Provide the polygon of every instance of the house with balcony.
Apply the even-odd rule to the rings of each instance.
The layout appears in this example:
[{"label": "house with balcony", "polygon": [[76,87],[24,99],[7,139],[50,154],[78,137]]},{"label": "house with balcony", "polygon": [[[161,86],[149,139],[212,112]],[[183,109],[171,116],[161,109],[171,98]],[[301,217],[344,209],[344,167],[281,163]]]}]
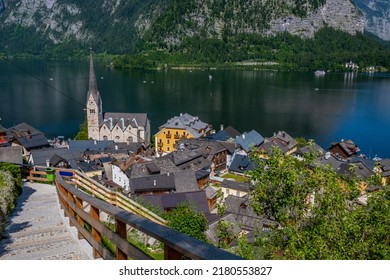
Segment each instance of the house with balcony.
[{"label": "house with balcony", "polygon": [[175,146],[181,138],[200,138],[206,136],[212,132],[212,126],[200,120],[198,116],[193,116],[187,113],[184,113],[169,119],[166,123],[159,127],[159,131],[155,134],[155,138],[156,154],[160,156],[167,153],[174,152]]}]

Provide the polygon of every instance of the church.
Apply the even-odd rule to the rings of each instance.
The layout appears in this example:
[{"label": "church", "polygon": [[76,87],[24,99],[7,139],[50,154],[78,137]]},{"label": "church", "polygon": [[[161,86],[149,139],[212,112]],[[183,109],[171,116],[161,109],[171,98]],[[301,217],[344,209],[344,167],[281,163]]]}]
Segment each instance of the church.
[{"label": "church", "polygon": [[103,112],[102,107],[102,100],[98,90],[93,60],[93,55],[91,50],[90,57],[89,88],[87,95],[86,109],[87,113],[88,137],[94,140],[112,140],[115,142],[120,142],[133,143],[131,142],[142,143],[147,147],[150,145],[150,122],[146,113],[129,113]]}]

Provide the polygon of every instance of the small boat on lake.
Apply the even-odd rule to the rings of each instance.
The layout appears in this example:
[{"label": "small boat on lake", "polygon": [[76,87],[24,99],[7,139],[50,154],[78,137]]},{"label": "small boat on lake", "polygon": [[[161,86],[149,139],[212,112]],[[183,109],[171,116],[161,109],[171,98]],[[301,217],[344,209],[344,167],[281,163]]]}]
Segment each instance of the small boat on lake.
[{"label": "small boat on lake", "polygon": [[325,75],[325,71],[323,70],[316,70],[314,74],[317,76],[324,76]]}]

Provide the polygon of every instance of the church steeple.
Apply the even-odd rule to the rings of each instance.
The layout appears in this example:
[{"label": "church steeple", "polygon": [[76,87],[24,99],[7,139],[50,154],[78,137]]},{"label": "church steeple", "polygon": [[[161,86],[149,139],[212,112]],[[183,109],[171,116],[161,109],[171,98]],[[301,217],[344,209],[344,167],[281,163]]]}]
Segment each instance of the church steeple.
[{"label": "church steeple", "polygon": [[93,59],[93,53],[91,48],[90,53],[90,58],[89,81],[89,87],[87,97],[87,102],[86,106],[87,110],[88,134],[88,138],[99,140],[100,128],[103,122],[102,102],[100,94],[97,88],[97,84],[94,66]]},{"label": "church steeple", "polygon": [[89,81],[89,86],[88,97],[91,95],[97,103],[101,103],[101,98],[99,92],[97,88],[97,84],[94,66],[93,59],[93,52],[91,48],[90,50],[90,62]]}]

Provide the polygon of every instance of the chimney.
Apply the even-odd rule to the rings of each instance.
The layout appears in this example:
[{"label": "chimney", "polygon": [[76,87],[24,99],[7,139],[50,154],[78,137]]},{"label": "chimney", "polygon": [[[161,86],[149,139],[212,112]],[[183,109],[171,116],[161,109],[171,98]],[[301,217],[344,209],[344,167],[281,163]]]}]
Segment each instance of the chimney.
[{"label": "chimney", "polygon": [[115,146],[115,150],[118,150],[118,146],[116,144]]},{"label": "chimney", "polygon": [[331,154],[330,152],[326,152],[325,155],[325,159],[328,160],[330,158]]},{"label": "chimney", "polygon": [[156,180],[154,180],[153,183],[154,186],[156,186]]},{"label": "chimney", "polygon": [[221,131],[224,130],[224,125],[222,124],[221,123],[220,128]]},{"label": "chimney", "polygon": [[125,130],[125,125],[124,118],[121,118],[120,121],[121,121],[122,129],[123,130]]},{"label": "chimney", "polygon": [[94,140],[94,145],[97,145],[97,140]]},{"label": "chimney", "polygon": [[113,119],[111,117],[109,118],[110,128],[108,129],[112,130],[113,128]]}]

